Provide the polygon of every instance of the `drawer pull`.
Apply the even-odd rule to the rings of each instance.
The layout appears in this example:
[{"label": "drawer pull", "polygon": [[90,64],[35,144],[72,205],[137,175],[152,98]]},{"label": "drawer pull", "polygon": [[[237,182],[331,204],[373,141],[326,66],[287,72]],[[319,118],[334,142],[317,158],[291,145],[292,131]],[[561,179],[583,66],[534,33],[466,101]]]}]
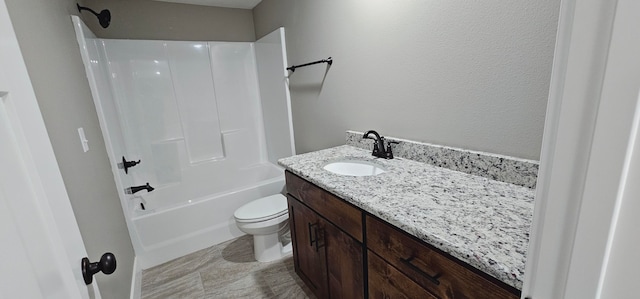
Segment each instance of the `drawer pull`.
[{"label": "drawer pull", "polygon": [[440,283],[438,279],[441,275],[442,274],[438,274],[434,276],[432,276],[428,274],[418,267],[413,264],[412,261],[414,260],[415,256],[413,256],[408,259],[401,258],[400,260],[409,267],[416,272],[417,272],[423,276],[436,285],[439,285]]},{"label": "drawer pull", "polygon": [[315,251],[318,252],[320,247],[324,247],[324,245],[320,245],[319,238],[321,236],[319,236],[322,231],[318,229],[318,223],[313,223],[315,224],[308,223],[309,236],[310,240],[310,246],[314,246],[315,247]]},{"label": "drawer pull", "polygon": [[[315,242],[317,245],[317,229],[318,223],[308,223],[308,230],[309,236],[310,246],[313,246]],[[315,239],[313,236],[315,231]],[[313,227],[313,232],[312,230]]]}]

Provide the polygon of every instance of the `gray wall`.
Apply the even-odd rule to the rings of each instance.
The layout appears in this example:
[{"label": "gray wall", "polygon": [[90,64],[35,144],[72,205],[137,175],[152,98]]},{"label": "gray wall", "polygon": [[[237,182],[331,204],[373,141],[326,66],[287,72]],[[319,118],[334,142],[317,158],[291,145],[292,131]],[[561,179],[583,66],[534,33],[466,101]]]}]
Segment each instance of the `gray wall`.
[{"label": "gray wall", "polygon": [[239,41],[255,41],[252,10],[236,9],[202,6],[179,4],[148,0],[85,0],[84,3],[96,11],[106,9],[110,10],[112,17],[111,25],[105,29],[100,26],[96,18],[83,10],[83,19],[87,25],[98,37],[103,38],[169,40]]},{"label": "gray wall", "polygon": [[[90,259],[95,262],[107,251],[113,252],[117,259],[118,269],[111,276],[95,275],[103,298],[129,298],[134,253],[115,186],[102,136],[71,20],[69,15],[76,14],[75,0],[5,0],[35,92],[78,224]],[[77,127],[83,127],[89,141],[90,151],[83,154],[77,131]]]},{"label": "gray wall", "polygon": [[325,66],[314,66],[298,70],[290,76],[293,116],[297,151],[301,153],[345,143],[344,131],[348,129],[363,131],[374,129],[384,135],[533,159],[539,159],[560,0],[469,1],[463,0],[441,1],[265,0],[253,10],[256,34],[258,38],[280,26],[286,27],[289,64],[299,64],[332,56],[335,63],[325,75]]}]

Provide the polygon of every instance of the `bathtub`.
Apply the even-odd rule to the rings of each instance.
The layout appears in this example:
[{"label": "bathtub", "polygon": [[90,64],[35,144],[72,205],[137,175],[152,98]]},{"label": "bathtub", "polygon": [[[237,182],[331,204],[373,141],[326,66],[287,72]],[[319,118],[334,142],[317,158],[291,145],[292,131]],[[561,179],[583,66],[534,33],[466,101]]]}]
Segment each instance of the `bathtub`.
[{"label": "bathtub", "polygon": [[[239,173],[234,174],[236,183],[226,190],[195,199],[188,199],[181,202],[167,205],[162,203],[176,202],[176,198],[162,198],[173,193],[168,189],[158,189],[150,193],[136,196],[133,202],[137,205],[132,220],[137,235],[144,250],[137,256],[139,264],[143,269],[149,268],[179,257],[243,235],[241,231],[236,227],[233,215],[236,209],[245,204],[258,198],[280,193],[284,194],[284,169],[269,163],[264,163],[251,169],[243,174]],[[145,203],[145,210],[141,209],[140,203]]]}]

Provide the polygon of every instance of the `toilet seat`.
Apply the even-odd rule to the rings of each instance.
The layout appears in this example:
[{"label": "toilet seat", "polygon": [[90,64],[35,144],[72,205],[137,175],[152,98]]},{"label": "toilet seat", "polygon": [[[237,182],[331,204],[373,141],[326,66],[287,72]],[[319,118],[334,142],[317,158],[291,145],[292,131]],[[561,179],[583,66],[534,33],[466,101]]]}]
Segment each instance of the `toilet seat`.
[{"label": "toilet seat", "polygon": [[286,197],[282,193],[258,199],[248,203],[242,206],[235,211],[234,214],[236,221],[244,223],[260,222],[279,217],[289,212]]}]

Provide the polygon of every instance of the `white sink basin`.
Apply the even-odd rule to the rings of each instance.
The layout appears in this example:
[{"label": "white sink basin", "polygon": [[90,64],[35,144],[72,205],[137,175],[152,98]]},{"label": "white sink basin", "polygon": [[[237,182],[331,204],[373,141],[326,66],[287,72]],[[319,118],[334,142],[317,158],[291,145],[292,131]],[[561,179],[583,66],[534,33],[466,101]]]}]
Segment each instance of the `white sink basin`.
[{"label": "white sink basin", "polygon": [[322,168],[328,171],[339,175],[352,176],[372,176],[381,174],[387,171],[383,167],[374,163],[368,161],[356,160],[349,160],[345,159],[328,163]]}]

